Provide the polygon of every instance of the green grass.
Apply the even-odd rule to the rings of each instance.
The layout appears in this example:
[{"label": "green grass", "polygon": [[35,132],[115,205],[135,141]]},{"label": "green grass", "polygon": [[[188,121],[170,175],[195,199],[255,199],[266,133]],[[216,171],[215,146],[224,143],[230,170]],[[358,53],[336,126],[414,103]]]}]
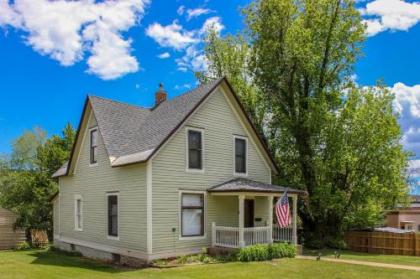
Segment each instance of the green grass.
[{"label": "green grass", "polygon": [[284,259],[271,262],[249,263],[232,263],[188,266],[173,268],[124,269],[106,265],[83,258],[52,251],[40,250],[31,251],[12,251],[0,252],[0,279],[23,279],[27,278],[36,279],[65,278],[91,279],[126,278],[164,278],[207,278],[211,279],[224,278],[298,278],[384,278],[420,278],[420,272],[380,268],[329,262],[297,259]]},{"label": "green grass", "polygon": [[[349,250],[340,250],[340,259],[347,259],[363,261],[373,262],[394,264],[416,266],[420,266],[420,257],[411,256],[391,255],[386,255],[366,253],[347,251]],[[334,250],[328,249],[322,250],[304,250],[304,255],[318,256],[318,253],[321,252],[322,256],[320,257],[327,257],[334,258]]]},{"label": "green grass", "polygon": [[281,278],[373,278],[420,278],[420,272],[380,268],[329,262],[295,259],[284,259],[271,262],[249,263],[232,263],[188,266],[173,268],[165,268],[159,269],[155,268],[137,269],[120,268],[107,265],[84,258],[53,251],[43,250],[33,250],[31,251],[10,251],[0,252],[0,278],[5,279],[29,278],[34,279],[67,278],[89,279],[126,278],[209,278],[213,279],[220,278]]}]

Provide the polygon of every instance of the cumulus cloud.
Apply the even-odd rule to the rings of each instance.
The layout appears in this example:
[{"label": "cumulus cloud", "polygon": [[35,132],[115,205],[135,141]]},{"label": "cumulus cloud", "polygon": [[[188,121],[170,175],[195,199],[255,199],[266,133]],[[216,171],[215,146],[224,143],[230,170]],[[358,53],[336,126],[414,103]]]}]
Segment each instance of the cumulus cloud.
[{"label": "cumulus cloud", "polygon": [[207,67],[207,62],[201,46],[202,46],[203,39],[211,28],[219,33],[225,28],[221,21],[220,17],[215,16],[206,19],[200,28],[191,30],[187,30],[176,21],[169,25],[163,26],[158,23],[154,23],[146,29],[146,34],[157,42],[161,47],[168,47],[178,51],[182,51],[184,55],[175,60],[179,71],[185,72],[189,70],[196,71],[204,71]]},{"label": "cumulus cloud", "polygon": [[148,4],[148,0],[130,0],[116,1],[106,0],[98,3],[93,0],[77,1],[58,0],[54,1],[46,0],[0,0],[0,27],[11,27],[22,30],[26,33],[25,42],[42,55],[46,55],[57,61],[64,66],[70,66],[83,59],[87,55],[88,72],[97,75],[103,79],[114,79],[131,72],[136,72],[139,67],[137,59],[131,55],[131,38],[126,38],[121,34],[138,23],[144,13],[145,6]]},{"label": "cumulus cloud", "polygon": [[365,18],[364,22],[367,28],[366,33],[369,36],[373,36],[379,33],[387,30],[394,31],[406,31],[415,25],[420,21],[420,2],[408,2],[400,0],[375,0],[375,1],[367,3],[365,8],[360,11]]},{"label": "cumulus cloud", "polygon": [[169,58],[170,56],[171,55],[167,52],[165,52],[160,54],[159,53],[158,58],[163,59]]},{"label": "cumulus cloud", "polygon": [[149,26],[146,30],[146,35],[154,39],[160,46],[173,48],[177,50],[180,50],[185,48],[189,45],[193,43],[197,42],[197,38],[194,37],[194,32],[186,31],[176,20],[171,24],[166,26],[162,26],[162,25],[158,23],[154,23]]},{"label": "cumulus cloud", "polygon": [[399,121],[404,134],[403,139],[403,143],[407,150],[414,152],[418,156],[420,156],[420,85],[408,86],[402,83],[396,83],[391,89],[395,96],[395,110],[399,113],[400,117]]},{"label": "cumulus cloud", "polygon": [[207,14],[211,12],[211,10],[210,9],[202,8],[198,8],[194,9],[187,9],[186,14],[187,12],[187,20],[189,20],[195,17],[199,17],[199,16]]}]

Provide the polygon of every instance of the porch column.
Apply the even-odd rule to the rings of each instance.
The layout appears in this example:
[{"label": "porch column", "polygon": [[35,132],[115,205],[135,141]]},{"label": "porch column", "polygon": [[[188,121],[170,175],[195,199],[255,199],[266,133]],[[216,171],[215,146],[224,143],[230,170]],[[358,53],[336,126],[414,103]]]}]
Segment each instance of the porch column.
[{"label": "porch column", "polygon": [[239,245],[240,247],[244,247],[245,246],[244,235],[244,205],[245,195],[241,194],[238,196],[239,202],[239,241]]},{"label": "porch column", "polygon": [[293,221],[292,219],[293,225],[292,223],[293,229],[293,242],[296,246],[297,244],[297,200],[298,196],[297,195],[293,195],[292,200],[293,198]]},{"label": "porch column", "polygon": [[269,196],[267,197],[268,199],[268,228],[269,226],[268,235],[268,243],[273,243],[273,196]]}]

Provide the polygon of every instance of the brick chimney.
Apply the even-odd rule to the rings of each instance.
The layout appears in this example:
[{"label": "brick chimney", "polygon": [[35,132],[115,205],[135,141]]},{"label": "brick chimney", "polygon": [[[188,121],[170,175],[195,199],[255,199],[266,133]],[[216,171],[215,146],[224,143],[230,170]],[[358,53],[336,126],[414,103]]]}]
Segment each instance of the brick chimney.
[{"label": "brick chimney", "polygon": [[163,102],[166,101],[167,96],[167,92],[165,91],[162,82],[161,84],[160,82],[158,91],[156,91],[155,96],[155,107],[156,107]]}]

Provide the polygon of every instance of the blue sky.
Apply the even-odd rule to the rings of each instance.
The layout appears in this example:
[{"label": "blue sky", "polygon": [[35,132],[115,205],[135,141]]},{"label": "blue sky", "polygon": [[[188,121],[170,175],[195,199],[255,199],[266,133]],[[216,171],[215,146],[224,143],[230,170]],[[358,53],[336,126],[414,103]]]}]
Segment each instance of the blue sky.
[{"label": "blue sky", "polygon": [[[9,0],[0,0],[0,90],[1,98],[0,121],[0,153],[9,153],[11,141],[25,130],[37,126],[44,128],[51,134],[60,132],[67,121],[77,126],[86,93],[151,107],[158,83],[163,82],[171,98],[197,85],[192,71],[205,68],[205,62],[202,55],[202,39],[208,26],[215,26],[222,34],[235,33],[243,27],[243,19],[239,10],[250,1],[165,1],[161,0],[87,1]],[[396,95],[396,109],[401,115],[400,121],[404,134],[403,142],[407,149],[418,154],[415,158],[420,158],[420,39],[420,2],[393,0],[378,0],[374,1],[359,1],[358,5],[368,26],[368,38],[364,47],[364,55],[355,66],[356,81],[361,85],[374,85],[377,80],[383,80]]]}]

